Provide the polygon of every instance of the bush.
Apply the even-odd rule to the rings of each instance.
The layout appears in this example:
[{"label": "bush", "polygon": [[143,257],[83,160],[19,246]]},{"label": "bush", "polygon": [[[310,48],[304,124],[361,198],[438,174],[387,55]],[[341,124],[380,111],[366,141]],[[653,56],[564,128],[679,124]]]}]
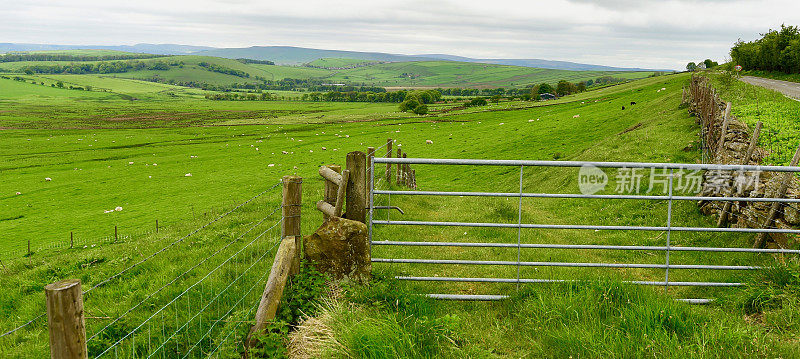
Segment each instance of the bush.
[{"label": "bush", "polygon": [[422,104],[413,109],[412,112],[418,115],[424,115],[428,114],[428,109],[427,105],[423,104]]}]

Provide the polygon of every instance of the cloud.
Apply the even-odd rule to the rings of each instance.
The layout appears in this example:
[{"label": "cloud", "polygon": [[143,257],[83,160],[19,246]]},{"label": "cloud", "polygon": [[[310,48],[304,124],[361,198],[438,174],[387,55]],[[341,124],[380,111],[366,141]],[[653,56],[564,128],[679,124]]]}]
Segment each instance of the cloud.
[{"label": "cloud", "polygon": [[42,0],[20,1],[0,0],[0,37],[8,42],[110,45],[144,43],[177,43],[223,47],[240,47],[258,45],[285,45],[412,54],[423,53],[446,53],[470,57],[535,58],[587,62],[608,65],[679,69],[687,62],[707,58],[722,60],[737,38],[753,39],[761,32],[785,24],[800,24],[800,3],[793,0],[739,1],[704,0],[574,0],[524,1],[510,0],[488,1],[345,1],[337,2],[313,0],[284,2],[240,0],[154,1],[119,2],[91,0],[76,0],[62,3]]}]

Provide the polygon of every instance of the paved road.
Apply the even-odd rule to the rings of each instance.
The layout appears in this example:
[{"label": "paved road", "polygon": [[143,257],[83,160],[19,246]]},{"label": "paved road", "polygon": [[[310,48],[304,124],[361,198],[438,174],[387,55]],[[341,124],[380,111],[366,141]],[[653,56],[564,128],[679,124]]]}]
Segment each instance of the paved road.
[{"label": "paved road", "polygon": [[744,76],[740,79],[747,83],[778,91],[790,98],[800,101],[800,83],[791,82],[757,77],[749,76]]}]

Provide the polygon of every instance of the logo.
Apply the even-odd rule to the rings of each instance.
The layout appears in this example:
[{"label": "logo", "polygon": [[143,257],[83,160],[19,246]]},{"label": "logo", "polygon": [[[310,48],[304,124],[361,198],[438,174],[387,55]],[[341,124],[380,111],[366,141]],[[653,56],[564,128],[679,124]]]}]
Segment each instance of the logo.
[{"label": "logo", "polygon": [[599,168],[588,164],[582,166],[579,171],[579,188],[582,194],[587,195],[594,194],[604,189],[608,182],[608,176]]}]

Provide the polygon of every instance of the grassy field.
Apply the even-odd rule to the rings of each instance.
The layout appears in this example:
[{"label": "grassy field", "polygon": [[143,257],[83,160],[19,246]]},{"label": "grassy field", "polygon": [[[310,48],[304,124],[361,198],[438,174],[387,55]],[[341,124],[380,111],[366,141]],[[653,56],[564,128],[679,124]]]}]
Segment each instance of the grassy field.
[{"label": "grassy field", "polygon": [[[264,102],[253,103],[200,101],[189,94],[142,101],[124,100],[118,93],[60,89],[1,79],[3,106],[0,166],[6,179],[0,185],[1,248],[19,251],[28,238],[39,244],[66,239],[71,230],[83,238],[108,234],[117,224],[122,232],[153,227],[156,218],[167,229],[141,239],[69,249],[40,251],[28,258],[5,259],[0,326],[5,331],[36,317],[44,309],[42,286],[60,278],[82,278],[86,290],[165,247],[161,254],[86,295],[89,335],[101,333],[89,343],[94,356],[166,305],[137,335],[118,350],[123,357],[148,352],[169,337],[167,357],[181,357],[207,329],[211,334],[199,346],[206,355],[219,346],[235,357],[223,338],[250,317],[270,262],[276,235],[271,228],[280,193],[274,189],[184,241],[169,244],[273,185],[285,174],[304,176],[303,234],[312,232],[322,220],[312,204],[322,197],[323,182],[317,172],[319,165],[344,162],[344,154],[395,139],[411,157],[677,162],[695,163],[700,153],[682,149],[697,141],[699,128],[678,102],[688,76],[676,75],[631,82],[546,103],[502,102],[485,108],[440,112],[422,118],[398,113],[394,104]],[[660,270],[524,268],[520,275],[527,278],[588,278],[593,283],[525,286],[482,284],[400,283],[390,279],[395,275],[516,277],[515,268],[375,264],[378,280],[367,286],[348,285],[329,296],[300,331],[321,340],[301,347],[322,357],[721,357],[797,357],[796,278],[769,287],[773,277],[751,277],[739,273],[675,271],[670,280],[747,281],[755,284],[745,289],[639,288],[619,284],[620,279],[662,280]],[[522,203],[524,223],[664,225],[667,202],[527,200]],[[406,210],[403,219],[517,222],[515,199],[393,197],[390,203]],[[518,191],[519,168],[415,166],[420,190]],[[516,242],[516,230],[375,226],[375,240],[398,239],[437,241]],[[549,231],[523,231],[522,242],[663,245],[665,238],[660,233]],[[536,250],[521,252],[521,260],[661,263],[664,253]],[[438,250],[374,246],[373,257],[516,260],[516,252],[498,249]],[[46,357],[47,332],[42,320],[0,340],[0,351],[11,357]],[[529,168],[524,171],[524,191],[577,193],[576,171]],[[771,256],[674,254],[673,263],[776,264]],[[748,236],[673,234],[673,245],[747,246]],[[415,293],[512,294],[513,300],[489,303],[436,302]],[[713,226],[714,219],[703,217],[693,202],[679,202],[674,209],[675,225]],[[711,306],[694,306],[673,302],[674,298],[716,298]],[[174,305],[168,301],[197,281],[201,283]],[[203,303],[212,303],[206,317],[191,317]],[[122,211],[103,213],[120,205]]]},{"label": "grassy field", "polygon": [[309,61],[308,65],[325,68],[343,67],[373,63],[377,61],[371,61],[358,59],[340,58],[321,58],[310,62]]}]

